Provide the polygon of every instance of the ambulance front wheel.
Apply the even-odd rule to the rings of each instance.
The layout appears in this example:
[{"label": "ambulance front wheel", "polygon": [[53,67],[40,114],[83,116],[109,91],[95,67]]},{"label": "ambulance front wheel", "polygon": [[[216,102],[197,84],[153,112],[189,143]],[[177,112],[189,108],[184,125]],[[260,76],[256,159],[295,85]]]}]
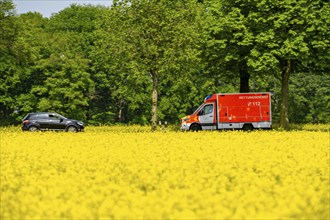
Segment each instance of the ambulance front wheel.
[{"label": "ambulance front wheel", "polygon": [[197,131],[201,130],[201,129],[200,125],[196,124],[192,124],[190,127],[190,131]]}]

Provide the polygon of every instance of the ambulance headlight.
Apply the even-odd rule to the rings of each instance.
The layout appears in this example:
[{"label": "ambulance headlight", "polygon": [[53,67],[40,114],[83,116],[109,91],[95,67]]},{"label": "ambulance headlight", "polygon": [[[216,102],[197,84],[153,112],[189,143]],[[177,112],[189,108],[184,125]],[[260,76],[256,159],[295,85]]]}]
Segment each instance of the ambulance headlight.
[{"label": "ambulance headlight", "polygon": [[189,121],[190,120],[190,116],[185,116],[187,117],[183,118],[183,120],[185,123]]}]

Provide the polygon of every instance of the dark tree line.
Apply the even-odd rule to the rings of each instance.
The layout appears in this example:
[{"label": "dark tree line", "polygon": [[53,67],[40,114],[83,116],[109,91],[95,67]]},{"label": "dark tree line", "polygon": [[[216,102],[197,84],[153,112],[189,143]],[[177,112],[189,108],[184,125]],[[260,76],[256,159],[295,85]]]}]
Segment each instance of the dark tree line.
[{"label": "dark tree line", "polygon": [[275,1],[265,0],[207,0],[203,1],[189,0],[178,1],[154,0],[130,0],[114,1],[110,8],[100,6],[82,5],[72,5],[47,19],[38,13],[15,14],[15,4],[8,0],[0,0],[0,112],[1,124],[18,123],[26,113],[33,111],[53,111],[94,124],[131,123],[150,124],[155,128],[158,120],[176,123],[180,117],[192,112],[208,94],[220,92],[251,92],[268,91],[275,92],[273,99],[274,120],[279,122],[283,128],[288,128],[289,122],[302,123],[328,123],[330,119],[330,73],[330,7],[328,1],[292,0]]}]

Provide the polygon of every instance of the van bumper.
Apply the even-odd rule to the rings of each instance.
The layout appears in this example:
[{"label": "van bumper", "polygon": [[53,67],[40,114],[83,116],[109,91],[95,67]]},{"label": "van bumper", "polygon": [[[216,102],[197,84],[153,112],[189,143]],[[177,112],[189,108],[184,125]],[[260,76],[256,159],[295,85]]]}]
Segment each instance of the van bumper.
[{"label": "van bumper", "polygon": [[188,131],[190,127],[190,123],[182,123],[180,129],[180,130],[184,131]]}]

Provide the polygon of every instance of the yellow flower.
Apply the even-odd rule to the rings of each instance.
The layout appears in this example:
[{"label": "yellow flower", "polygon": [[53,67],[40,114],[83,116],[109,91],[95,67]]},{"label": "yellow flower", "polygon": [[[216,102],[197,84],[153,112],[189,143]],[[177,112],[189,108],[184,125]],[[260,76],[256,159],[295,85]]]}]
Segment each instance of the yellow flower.
[{"label": "yellow flower", "polygon": [[115,126],[113,127],[87,127],[84,133],[47,132],[25,133],[13,128],[0,130],[1,164],[0,170],[1,178],[1,218],[8,219],[167,219],[275,219],[281,218],[318,219],[329,219],[329,133],[325,131],[296,131],[292,132],[270,131],[241,132],[237,131],[219,132],[149,132],[149,128],[141,126]]}]

